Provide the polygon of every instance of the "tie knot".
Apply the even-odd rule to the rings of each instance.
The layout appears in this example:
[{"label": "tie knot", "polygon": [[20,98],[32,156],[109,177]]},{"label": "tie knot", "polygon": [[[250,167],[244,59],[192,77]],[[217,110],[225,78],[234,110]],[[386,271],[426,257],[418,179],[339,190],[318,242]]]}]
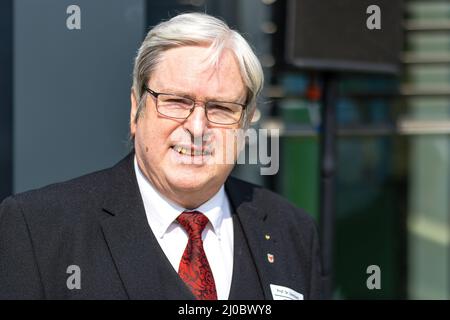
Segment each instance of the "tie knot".
[{"label": "tie knot", "polygon": [[209,220],[204,214],[198,211],[194,211],[190,212],[185,211],[178,216],[177,220],[183,227],[188,233],[191,239],[201,239],[201,235],[205,227]]}]

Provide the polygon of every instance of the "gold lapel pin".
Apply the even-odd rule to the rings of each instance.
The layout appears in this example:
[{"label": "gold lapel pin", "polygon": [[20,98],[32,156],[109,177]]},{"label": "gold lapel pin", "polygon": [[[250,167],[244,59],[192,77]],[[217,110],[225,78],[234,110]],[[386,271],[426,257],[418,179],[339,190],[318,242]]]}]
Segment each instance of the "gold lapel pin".
[{"label": "gold lapel pin", "polygon": [[270,238],[271,238],[269,234],[266,234],[265,237],[266,240],[270,240]]},{"label": "gold lapel pin", "polygon": [[269,253],[267,254],[267,258],[269,262],[270,263],[274,263],[274,255]]}]

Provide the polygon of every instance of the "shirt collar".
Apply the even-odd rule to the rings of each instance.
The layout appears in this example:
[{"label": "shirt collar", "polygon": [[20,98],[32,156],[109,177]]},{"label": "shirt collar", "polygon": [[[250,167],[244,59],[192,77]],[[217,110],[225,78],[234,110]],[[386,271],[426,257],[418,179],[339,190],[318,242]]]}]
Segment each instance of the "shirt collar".
[{"label": "shirt collar", "polygon": [[223,184],[215,195],[197,208],[192,210],[188,210],[180,206],[161,195],[144,175],[140,169],[135,156],[134,161],[134,166],[138,184],[144,204],[144,206],[148,220],[153,222],[151,226],[153,231],[158,238],[163,238],[168,229],[180,214],[184,211],[200,211],[207,217],[213,228],[214,233],[220,238],[220,228],[224,217],[224,213],[229,212],[229,210],[224,210],[228,204],[226,198],[224,187]]},{"label": "shirt collar", "polygon": [[219,238],[220,234],[221,227],[220,229],[224,216],[224,212],[226,212],[229,210],[225,210],[226,200],[224,186],[222,185],[218,192],[211,198],[196,209],[194,210],[201,212],[207,217],[210,222],[212,226],[214,231]]}]

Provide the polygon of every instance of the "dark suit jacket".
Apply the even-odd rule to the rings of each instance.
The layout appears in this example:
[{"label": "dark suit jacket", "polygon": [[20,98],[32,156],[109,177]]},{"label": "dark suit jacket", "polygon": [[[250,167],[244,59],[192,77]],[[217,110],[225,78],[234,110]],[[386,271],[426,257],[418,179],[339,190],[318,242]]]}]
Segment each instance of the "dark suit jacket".
[{"label": "dark suit jacket", "polygon": [[[113,167],[78,178],[7,198],[0,206],[0,299],[188,299],[193,297],[182,281],[171,281],[178,276],[159,246],[148,224],[133,167],[133,153]],[[321,297],[322,282],[321,277],[318,238],[314,223],[308,215],[279,196],[265,189],[230,177],[226,182],[225,188],[235,214],[239,217],[257,272],[266,299],[272,299],[270,284],[285,286],[303,294],[305,299],[316,299]],[[79,266],[81,273],[81,289],[70,290],[67,286],[68,279],[74,272],[67,268],[72,265]],[[269,262],[268,253],[274,256],[273,262]]]}]

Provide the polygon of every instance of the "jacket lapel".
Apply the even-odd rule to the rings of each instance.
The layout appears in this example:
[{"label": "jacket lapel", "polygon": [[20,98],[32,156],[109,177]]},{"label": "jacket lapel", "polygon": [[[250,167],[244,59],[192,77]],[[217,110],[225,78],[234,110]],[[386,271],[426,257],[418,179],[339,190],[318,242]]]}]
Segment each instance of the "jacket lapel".
[{"label": "jacket lapel", "polygon": [[193,295],[180,279],[160,247],[148,224],[138,185],[135,177],[133,160],[135,154],[131,154],[111,170],[111,186],[112,192],[106,195],[103,207],[105,217],[101,222],[102,230],[121,279],[130,299],[194,299]]},{"label": "jacket lapel", "polygon": [[280,237],[276,229],[271,229],[270,212],[270,204],[264,203],[264,199],[258,199],[255,191],[258,187],[250,188],[248,184],[243,184],[233,178],[229,178],[225,185],[228,196],[232,205],[240,220],[244,234],[247,240],[251,254],[255,263],[259,278],[263,288],[265,299],[269,300],[273,299],[270,286],[276,279],[277,269],[276,254],[280,249],[277,241]]}]

